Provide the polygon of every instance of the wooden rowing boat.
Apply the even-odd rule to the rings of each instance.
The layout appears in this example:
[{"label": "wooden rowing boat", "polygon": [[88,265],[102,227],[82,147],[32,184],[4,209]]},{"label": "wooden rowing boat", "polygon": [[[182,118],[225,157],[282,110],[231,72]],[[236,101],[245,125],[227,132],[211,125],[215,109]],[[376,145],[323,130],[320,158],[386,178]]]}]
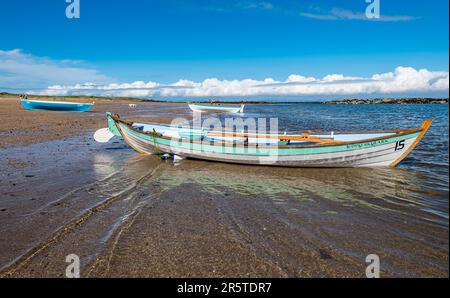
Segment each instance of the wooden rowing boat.
[{"label": "wooden rowing boat", "polygon": [[90,110],[94,104],[92,103],[85,103],[54,101],[40,101],[34,100],[22,99],[20,101],[23,107],[28,110],[38,110],[59,111],[82,112]]},{"label": "wooden rowing boat", "polygon": [[297,134],[270,134],[238,133],[227,131],[211,131],[200,129],[184,129],[166,125],[146,123],[135,123],[122,120],[119,116],[107,113],[108,128],[111,135],[121,136],[133,148],[142,154],[167,153],[189,158],[233,163],[297,167],[364,167],[387,166],[394,167],[412,151],[427,131],[432,123],[431,119],[423,121],[420,127],[407,129],[371,131],[333,132],[312,132]]},{"label": "wooden rowing boat", "polygon": [[245,104],[241,104],[240,106],[232,105],[213,104],[209,104],[197,103],[195,104],[188,104],[190,109],[193,111],[200,112],[217,112],[238,113],[243,113]]}]

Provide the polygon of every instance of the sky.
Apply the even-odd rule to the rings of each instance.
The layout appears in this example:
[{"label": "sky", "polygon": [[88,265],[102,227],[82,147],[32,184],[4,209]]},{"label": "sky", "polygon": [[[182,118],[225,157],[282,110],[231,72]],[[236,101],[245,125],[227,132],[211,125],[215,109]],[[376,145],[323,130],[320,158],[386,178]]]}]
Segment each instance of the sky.
[{"label": "sky", "polygon": [[[309,100],[343,98],[411,97],[415,96],[448,97],[449,87],[448,60],[449,28],[448,0],[425,1],[413,0],[367,0],[379,2],[380,18],[368,18],[366,14],[366,0],[291,0],[287,1],[273,0],[147,0],[51,0],[33,1],[1,0],[0,5],[0,92],[29,92],[35,94],[129,96],[166,99],[223,98],[239,100],[249,98]],[[79,1],[79,18],[67,18],[66,13],[67,2]]]}]

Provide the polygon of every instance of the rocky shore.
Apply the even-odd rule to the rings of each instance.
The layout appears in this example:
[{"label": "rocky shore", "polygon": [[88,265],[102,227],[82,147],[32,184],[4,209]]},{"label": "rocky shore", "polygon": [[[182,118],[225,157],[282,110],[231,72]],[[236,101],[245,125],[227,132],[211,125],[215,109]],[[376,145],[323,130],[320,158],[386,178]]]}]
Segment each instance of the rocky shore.
[{"label": "rocky shore", "polygon": [[436,98],[385,98],[383,99],[350,99],[338,100],[334,101],[320,102],[323,104],[448,104],[449,98],[443,98],[440,99]]}]

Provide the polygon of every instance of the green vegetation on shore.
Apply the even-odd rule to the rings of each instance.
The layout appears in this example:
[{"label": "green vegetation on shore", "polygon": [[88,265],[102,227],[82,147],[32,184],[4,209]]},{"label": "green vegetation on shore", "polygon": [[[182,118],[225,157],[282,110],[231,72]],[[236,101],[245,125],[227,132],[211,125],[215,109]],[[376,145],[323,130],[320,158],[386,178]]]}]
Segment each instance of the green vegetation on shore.
[{"label": "green vegetation on shore", "polygon": [[[142,99],[129,97],[112,97],[90,96],[60,96],[42,95],[38,95],[28,94],[29,98],[32,99],[54,100],[77,99],[81,99],[91,101],[103,102],[120,101],[131,101],[146,102],[151,101],[158,102],[162,102],[164,101]],[[9,98],[13,97],[15,98],[19,98],[20,94],[9,93],[5,92],[0,92],[0,98]]]}]

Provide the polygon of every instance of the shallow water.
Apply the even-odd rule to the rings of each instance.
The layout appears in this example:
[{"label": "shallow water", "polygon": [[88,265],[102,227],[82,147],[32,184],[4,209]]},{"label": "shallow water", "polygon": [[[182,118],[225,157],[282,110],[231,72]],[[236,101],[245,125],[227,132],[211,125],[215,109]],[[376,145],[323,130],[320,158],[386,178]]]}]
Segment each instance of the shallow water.
[{"label": "shallow water", "polygon": [[[432,119],[433,123],[430,129],[415,150],[400,164],[398,168],[410,169],[424,174],[429,180],[422,185],[441,190],[448,191],[449,139],[448,104],[388,104],[366,105],[344,105],[302,104],[274,104],[272,105],[246,105],[243,118],[252,117],[277,118],[279,130],[283,131],[320,130],[332,131],[347,130],[368,130],[410,128],[418,127],[423,120]],[[218,115],[224,124],[225,117],[230,115]]]},{"label": "shallow water", "polygon": [[[83,259],[83,276],[364,276],[365,256],[375,253],[380,256],[383,276],[448,276],[448,105],[377,105],[345,106],[304,104],[300,105],[248,105],[244,117],[279,117],[279,129],[295,130],[301,129],[385,129],[418,126],[423,118],[433,118],[433,126],[413,153],[396,168],[316,169],[306,169],[246,166],[190,160],[175,163],[137,154],[121,140],[105,144],[94,143],[91,135],[2,150],[1,169],[9,169],[0,173],[0,267],[4,276],[61,276],[64,272],[64,256],[75,252]],[[232,256],[243,256],[238,261]]]}]

